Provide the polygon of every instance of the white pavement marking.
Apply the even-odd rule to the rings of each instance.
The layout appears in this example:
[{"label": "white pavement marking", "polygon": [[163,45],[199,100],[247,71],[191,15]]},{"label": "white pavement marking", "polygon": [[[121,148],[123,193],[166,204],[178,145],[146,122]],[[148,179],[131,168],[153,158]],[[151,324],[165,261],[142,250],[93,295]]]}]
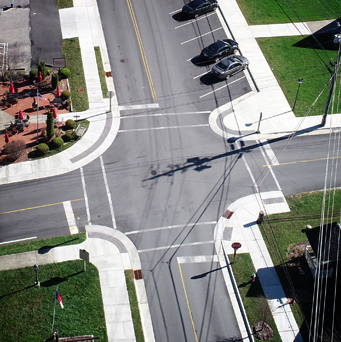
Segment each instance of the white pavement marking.
[{"label": "white pavement marking", "polygon": [[148,249],[138,250],[139,253],[147,252],[156,251],[167,249],[183,247],[186,247],[199,245],[210,244],[214,243],[214,241],[210,240],[212,241],[206,241],[198,242],[183,244],[179,244],[168,246],[157,247]]},{"label": "white pavement marking", "polygon": [[107,195],[109,203],[109,206],[112,218],[113,228],[116,229],[117,229],[114,212],[112,202],[111,196],[109,188],[105,171],[105,169],[102,156],[100,156],[100,159],[103,176],[106,190]]},{"label": "white pavement marking", "polygon": [[91,218],[90,213],[88,200],[86,188],[84,176],[83,169],[81,166],[80,170],[81,174],[81,178],[83,189],[85,203],[87,215],[88,224],[91,225]]},{"label": "white pavement marking", "polygon": [[208,14],[205,16],[203,16],[199,18],[192,20],[189,21],[184,24],[183,24],[179,26],[175,27],[175,29],[181,28],[185,26],[189,25],[195,22],[200,20],[205,19],[210,16],[216,13],[214,13],[214,12],[210,14]]},{"label": "white pavement marking", "polygon": [[213,262],[218,262],[218,256],[216,255],[203,255],[201,256],[186,256],[178,257],[177,259],[179,264],[180,263],[194,263]]},{"label": "white pavement marking", "polygon": [[120,111],[125,110],[131,110],[148,109],[159,108],[160,106],[160,105],[156,103],[152,103],[152,104],[133,105],[122,106],[118,106],[118,108]]},{"label": "white pavement marking", "polygon": [[206,72],[201,74],[194,77],[192,78],[194,79],[198,78],[204,75],[209,73],[210,71],[211,70],[207,71]]},{"label": "white pavement marking", "polygon": [[188,227],[192,226],[209,225],[215,224],[218,222],[216,221],[208,221],[210,222],[187,223],[189,224],[178,225],[168,226],[153,228],[143,230],[139,230],[127,232],[124,234],[127,235],[136,234],[150,232],[165,230],[172,229]]},{"label": "white pavement marking", "polygon": [[[281,191],[282,190],[278,181],[273,171],[272,164],[273,162],[277,162],[277,164],[273,164],[273,165],[277,165],[279,164],[269,144],[261,144],[260,149],[260,150],[267,165],[268,169],[268,171],[265,175],[260,182],[258,186],[260,187],[262,183],[267,176],[269,172],[270,172],[275,182],[278,189],[279,190]],[[263,151],[263,147],[266,147],[264,146],[268,146],[268,148],[272,151],[271,152],[270,152],[266,150],[264,149],[267,153],[268,156],[270,160],[270,162],[268,161],[266,156],[264,152]],[[273,156],[271,159],[271,153],[272,152]],[[269,156],[268,152],[270,153],[270,156]],[[273,157],[275,159],[272,159]]]},{"label": "white pavement marking", "polygon": [[228,84],[214,90],[210,92],[199,97],[200,98],[202,98],[211,94],[224,88],[225,88],[230,85],[237,82],[242,79],[245,78],[245,75],[241,77],[240,78],[229,83]]},{"label": "white pavement marking", "polygon": [[269,158],[270,162],[270,164],[274,166],[275,165],[279,165],[279,163],[270,145],[266,139],[260,139],[261,148],[263,148]]},{"label": "white pavement marking", "polygon": [[209,126],[209,124],[197,124],[199,125],[194,125],[176,126],[170,126],[160,127],[146,128],[140,129],[122,130],[117,131],[119,132],[132,132],[143,131],[156,130],[171,129],[188,128],[205,127]]},{"label": "white pavement marking", "polygon": [[71,235],[79,233],[75,217],[73,211],[71,203],[71,201],[65,201],[64,203],[63,201],[64,212],[65,210],[66,217]]},{"label": "white pavement marking", "polygon": [[198,112],[189,112],[171,113],[163,113],[145,114],[138,114],[122,116],[121,115],[121,119],[125,119],[136,118],[145,117],[164,116],[172,116],[185,115],[204,114],[209,114],[212,112],[210,111],[200,111]]},{"label": "white pavement marking", "polygon": [[182,45],[200,38],[210,34],[214,32],[222,29],[222,27],[218,28],[202,35],[196,37],[181,43],[181,45]]},{"label": "white pavement marking", "polygon": [[169,15],[171,15],[182,11],[182,8],[179,9],[169,13]]},{"label": "white pavement marking", "polygon": [[37,239],[37,237],[30,237],[26,238],[20,239],[8,241],[0,243],[0,245],[6,244],[17,243],[15,242],[20,242],[28,240]]}]

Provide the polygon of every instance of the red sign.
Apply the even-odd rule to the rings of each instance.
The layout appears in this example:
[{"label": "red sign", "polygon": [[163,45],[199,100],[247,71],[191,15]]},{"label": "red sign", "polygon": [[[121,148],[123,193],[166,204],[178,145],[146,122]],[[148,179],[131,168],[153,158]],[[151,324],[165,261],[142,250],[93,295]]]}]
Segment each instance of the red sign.
[{"label": "red sign", "polygon": [[231,247],[235,250],[239,249],[239,247],[240,249],[242,245],[240,244],[242,243],[237,242],[233,242],[235,243],[232,243]]}]

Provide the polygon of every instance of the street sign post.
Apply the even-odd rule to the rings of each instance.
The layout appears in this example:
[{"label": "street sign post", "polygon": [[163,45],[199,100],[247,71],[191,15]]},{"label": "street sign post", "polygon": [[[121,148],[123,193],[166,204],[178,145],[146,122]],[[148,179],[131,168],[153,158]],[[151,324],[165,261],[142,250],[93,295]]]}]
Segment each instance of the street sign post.
[{"label": "street sign post", "polygon": [[82,258],[83,262],[84,272],[86,271],[86,262],[89,262],[89,252],[88,252],[84,249],[80,249],[80,251],[79,256],[81,260]]},{"label": "street sign post", "polygon": [[234,263],[237,250],[242,247],[242,244],[238,242],[234,242],[234,244],[233,242],[231,246],[234,250],[234,252],[233,263]]}]

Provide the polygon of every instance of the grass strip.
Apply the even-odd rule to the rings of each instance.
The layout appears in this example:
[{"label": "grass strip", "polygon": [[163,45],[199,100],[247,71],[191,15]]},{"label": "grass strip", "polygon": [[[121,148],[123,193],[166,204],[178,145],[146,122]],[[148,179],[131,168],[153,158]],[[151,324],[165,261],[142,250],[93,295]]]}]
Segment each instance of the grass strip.
[{"label": "grass strip", "polygon": [[[327,66],[333,70],[329,63],[330,57],[336,60],[337,56],[337,52],[336,47],[332,41],[330,36],[324,36],[320,35],[320,41],[325,50],[322,50],[313,38],[309,37],[286,37],[264,38],[256,39],[278,82],[282,89],[292,109],[296,96],[298,94],[294,112],[296,116],[300,117],[305,115],[307,111],[317,98],[320,93],[323,89],[331,76]],[[328,85],[312,109],[309,115],[322,115],[326,104],[329,89]],[[303,79],[303,83],[300,86],[298,93],[298,79]]]},{"label": "grass strip", "polygon": [[105,98],[109,97],[107,96],[108,90],[106,80],[103,63],[101,55],[100,49],[97,45],[95,48],[94,46],[95,51],[96,59],[101,86],[103,97]]},{"label": "grass strip", "polygon": [[70,235],[44,239],[18,243],[8,245],[4,245],[0,246],[0,256],[20,253],[33,251],[41,249],[49,249],[60,246],[66,246],[70,245],[79,244],[86,240],[86,233],[80,233],[78,239],[78,235]]},{"label": "grass strip", "polygon": [[[63,57],[66,58],[66,68],[71,71],[71,75],[69,79],[70,86],[71,90],[71,96],[73,111],[77,112],[86,110],[89,108],[89,104],[86,85],[83,66],[81,52],[78,38],[71,38],[62,40],[62,49]],[[83,89],[83,92],[78,90]]]},{"label": "grass strip", "polygon": [[134,326],[136,341],[139,342],[144,342],[144,338],[141,320],[138,304],[135,286],[132,270],[125,270],[125,275],[127,286],[129,297],[132,316]]},{"label": "grass strip", "polygon": [[39,274],[40,288],[34,287],[35,272],[32,266],[24,268],[0,272],[0,301],[1,305],[0,316],[0,341],[42,341],[51,336],[51,332],[54,309],[56,286],[64,304],[64,310],[60,307],[57,299],[55,311],[55,327],[59,333],[59,337],[68,336],[93,335],[100,338],[100,341],[108,341],[98,270],[94,265],[88,262],[86,272],[83,272],[83,260],[78,260],[64,262],[45,265],[39,265]]},{"label": "grass strip", "polygon": [[60,9],[69,8],[74,7],[73,2],[73,0],[56,0],[57,8]]},{"label": "grass strip", "polygon": [[[261,285],[257,277],[254,283],[251,282],[251,274],[256,272],[249,254],[245,253],[246,254],[237,254],[234,262],[231,266],[247,316],[251,329],[256,322],[263,320],[270,325],[273,330],[274,337],[271,341],[278,342],[282,341],[277,329],[276,325],[270,310]],[[233,255],[229,255],[229,260],[233,260]]]},{"label": "grass strip", "polygon": [[238,5],[243,13],[249,25],[259,25],[283,23],[306,21],[314,21],[339,18],[340,12],[340,3],[336,0],[329,0],[328,4],[319,0],[302,0],[298,1],[294,0],[261,0],[263,1],[255,0],[237,0]]}]

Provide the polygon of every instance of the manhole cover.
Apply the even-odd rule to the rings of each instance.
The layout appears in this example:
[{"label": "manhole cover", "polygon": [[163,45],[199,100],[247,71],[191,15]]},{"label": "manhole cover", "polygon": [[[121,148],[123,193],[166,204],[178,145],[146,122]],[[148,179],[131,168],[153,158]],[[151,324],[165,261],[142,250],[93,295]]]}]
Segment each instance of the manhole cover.
[{"label": "manhole cover", "polygon": [[157,171],[156,170],[152,170],[151,173],[152,175],[156,175],[157,173]]},{"label": "manhole cover", "polygon": [[84,89],[83,88],[79,88],[78,90],[80,93],[84,92]]},{"label": "manhole cover", "polygon": [[120,61],[121,63],[125,63],[125,59],[121,59]]}]

